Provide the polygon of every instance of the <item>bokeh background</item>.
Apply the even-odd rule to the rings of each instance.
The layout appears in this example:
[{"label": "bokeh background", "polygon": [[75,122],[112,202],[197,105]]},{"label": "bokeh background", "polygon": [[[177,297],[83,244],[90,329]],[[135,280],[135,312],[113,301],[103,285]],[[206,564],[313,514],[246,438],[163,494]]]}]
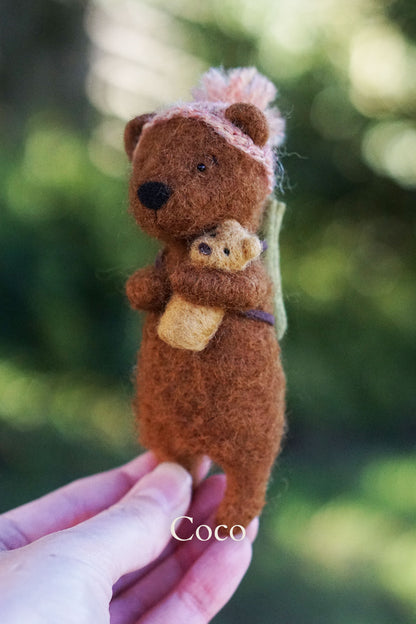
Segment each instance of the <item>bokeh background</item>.
[{"label": "bokeh background", "polygon": [[25,1],[1,0],[0,27],[0,512],[80,476],[118,464],[137,453],[130,404],[132,389],[130,378],[140,337],[140,316],[130,311],[122,293],[125,279],[133,270],[153,260],[157,245],[140,234],[126,212],[128,165],[122,150],[122,125],[133,116],[186,97],[201,72],[211,66],[255,65],[279,86],[279,106],[287,118],[287,144],[282,160],[286,173],[282,195],[288,206],[282,234],[281,260],[289,329],[281,345],[288,382],[288,437],[271,486],[251,569],[231,603],[214,619],[217,624],[248,622],[303,624],[410,624],[416,617],[415,309],[416,67],[416,5],[414,0],[213,0]]}]

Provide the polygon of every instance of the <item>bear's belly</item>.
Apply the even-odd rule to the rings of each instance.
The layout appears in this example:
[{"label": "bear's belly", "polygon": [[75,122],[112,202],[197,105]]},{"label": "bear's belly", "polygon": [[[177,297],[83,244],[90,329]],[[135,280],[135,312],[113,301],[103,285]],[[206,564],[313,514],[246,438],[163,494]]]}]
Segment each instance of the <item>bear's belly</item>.
[{"label": "bear's belly", "polygon": [[195,352],[172,348],[161,340],[157,334],[158,314],[149,313],[145,322],[137,372],[137,393],[136,408],[140,426],[143,430],[142,441],[149,446],[151,429],[158,435],[163,430],[165,436],[182,440],[185,446],[193,440],[198,446],[194,451],[207,452],[211,441],[217,445],[239,437],[246,447],[255,431],[261,431],[265,440],[283,427],[284,397],[285,381],[279,358],[279,349],[273,327],[263,322],[246,318],[234,313],[227,314],[214,337],[203,351]]}]

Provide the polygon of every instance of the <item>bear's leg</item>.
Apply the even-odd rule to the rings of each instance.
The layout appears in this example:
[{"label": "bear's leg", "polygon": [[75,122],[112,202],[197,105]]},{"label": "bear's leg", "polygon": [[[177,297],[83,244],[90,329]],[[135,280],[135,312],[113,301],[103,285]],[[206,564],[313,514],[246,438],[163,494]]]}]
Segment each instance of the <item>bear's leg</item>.
[{"label": "bear's leg", "polygon": [[216,519],[217,525],[226,524],[229,528],[235,525],[247,526],[252,519],[261,513],[265,503],[265,496],[270,473],[275,459],[266,455],[262,459],[255,463],[244,462],[236,458],[234,463],[221,464],[227,478],[226,492],[217,512]]}]

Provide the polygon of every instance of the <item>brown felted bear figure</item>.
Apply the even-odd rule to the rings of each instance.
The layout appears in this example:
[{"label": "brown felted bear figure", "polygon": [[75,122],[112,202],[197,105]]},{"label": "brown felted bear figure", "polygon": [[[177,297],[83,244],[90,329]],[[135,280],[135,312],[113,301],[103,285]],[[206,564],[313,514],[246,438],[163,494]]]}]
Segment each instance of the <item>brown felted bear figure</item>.
[{"label": "brown felted bear figure", "polygon": [[[237,271],[242,270],[253,260],[259,256],[262,250],[262,244],[257,236],[249,232],[233,219],[229,219],[207,234],[197,238],[192,242],[189,254],[190,260],[194,266],[225,271]],[[170,299],[158,325],[158,336],[172,347],[200,351],[204,349],[216,332],[225,314],[225,310],[218,307],[204,306],[187,300],[179,294],[174,293]]]},{"label": "brown felted bear figure", "polygon": [[[137,369],[137,393],[134,403],[140,430],[140,442],[155,453],[159,460],[177,461],[194,474],[202,456],[207,455],[227,473],[227,488],[217,513],[217,523],[229,525],[247,525],[263,508],[267,483],[283,435],[285,379],[280,360],[280,352],[273,325],[273,286],[259,257],[242,270],[228,271],[196,265],[188,255],[191,242],[232,218],[254,235],[261,224],[265,204],[275,185],[273,148],[283,140],[283,122],[277,110],[268,106],[276,94],[273,85],[253,68],[229,71],[211,70],[203,77],[201,87],[194,91],[194,101],[133,119],[125,129],[125,147],[132,164],[129,192],[131,212],[142,229],[165,244],[154,266],[140,269],[129,278],[126,289],[132,308],[147,311]],[[157,335],[160,320],[173,293],[198,306],[219,308],[226,313],[214,336],[202,351],[173,348]]]}]

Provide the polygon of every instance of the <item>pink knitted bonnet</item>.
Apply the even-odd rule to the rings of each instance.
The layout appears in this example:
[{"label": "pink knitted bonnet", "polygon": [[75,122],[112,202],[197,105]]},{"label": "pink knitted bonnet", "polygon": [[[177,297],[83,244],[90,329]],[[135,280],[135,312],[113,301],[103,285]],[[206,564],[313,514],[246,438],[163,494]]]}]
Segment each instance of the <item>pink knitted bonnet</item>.
[{"label": "pink knitted bonnet", "polygon": [[[275,99],[277,92],[275,86],[264,76],[259,73],[255,67],[250,68],[237,68],[226,71],[222,69],[212,68],[201,77],[200,85],[192,90],[193,102],[176,104],[157,113],[145,124],[143,131],[157,123],[179,116],[202,120],[210,126],[230,144],[246,153],[264,166],[267,174],[270,194],[276,184],[274,169],[275,154],[273,149],[283,144],[285,123],[278,108],[269,105]],[[261,147],[255,144],[251,138],[225,117],[225,110],[232,104],[241,102],[253,104],[258,107],[266,117],[269,128],[269,137],[265,145]]]}]

